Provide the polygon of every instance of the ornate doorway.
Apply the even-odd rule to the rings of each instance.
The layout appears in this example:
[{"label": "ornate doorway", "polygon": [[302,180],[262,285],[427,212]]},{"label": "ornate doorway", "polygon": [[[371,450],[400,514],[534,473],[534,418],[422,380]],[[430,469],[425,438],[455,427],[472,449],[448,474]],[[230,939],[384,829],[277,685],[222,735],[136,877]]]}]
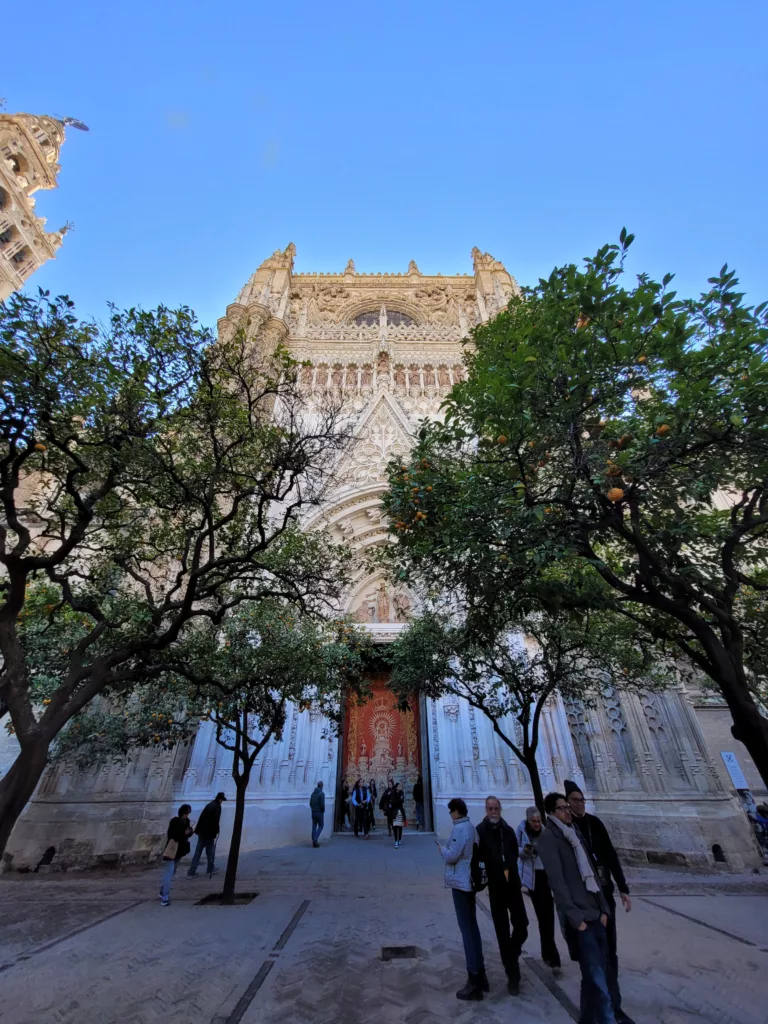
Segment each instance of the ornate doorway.
[{"label": "ornate doorway", "polygon": [[392,693],[386,685],[388,673],[380,673],[372,679],[372,696],[363,706],[350,701],[347,707],[344,722],[341,775],[351,790],[358,778],[368,783],[374,778],[378,794],[375,811],[377,821],[384,821],[378,803],[389,779],[402,784],[406,796],[405,807],[408,824],[416,822],[413,787],[422,769],[420,713],[418,702],[408,711],[398,710]]}]

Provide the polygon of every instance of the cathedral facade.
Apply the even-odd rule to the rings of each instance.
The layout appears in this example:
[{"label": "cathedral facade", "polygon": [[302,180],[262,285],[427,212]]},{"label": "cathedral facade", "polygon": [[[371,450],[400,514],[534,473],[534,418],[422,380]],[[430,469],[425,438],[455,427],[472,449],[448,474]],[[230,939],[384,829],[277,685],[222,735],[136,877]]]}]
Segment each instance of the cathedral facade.
[{"label": "cathedral facade", "polygon": [[[255,344],[272,348],[280,342],[303,364],[300,381],[310,401],[332,390],[342,393],[355,433],[324,508],[305,524],[307,529],[324,528],[363,556],[390,540],[381,505],[389,460],[409,453],[419,421],[440,415],[441,402],[463,374],[463,341],[473,327],[499,312],[518,288],[514,278],[490,254],[472,250],[472,273],[425,276],[413,260],[403,274],[358,274],[352,259],[339,274],[295,274],[293,245],[263,261],[219,322],[221,336],[245,324]],[[625,695],[606,685],[592,708],[554,698],[543,714],[539,762],[544,790],[562,789],[565,778],[577,781],[610,829],[617,847],[630,862],[706,866],[720,853],[734,870],[758,864],[761,859],[734,786],[717,758],[717,749],[727,742],[726,718],[702,720],[696,699],[679,680],[664,694]],[[412,783],[423,777],[428,827],[448,831],[447,801],[455,795],[466,799],[473,820],[480,820],[485,795],[499,796],[507,819],[515,826],[532,800],[527,774],[481,713],[453,696],[416,703],[408,713],[397,710],[383,676],[374,680],[372,698],[364,707],[348,706],[338,733],[316,711],[293,708],[282,737],[267,744],[256,763],[247,800],[244,847],[259,848],[309,841],[309,794],[320,779],[329,798],[326,824],[338,825],[340,787],[360,777],[382,787],[390,776],[403,783],[412,813]],[[8,846],[15,866],[32,863],[51,842],[57,845],[57,861],[74,865],[145,860],[158,854],[172,809],[184,800],[193,805],[193,817],[219,789],[234,795],[229,753],[217,746],[213,726],[204,723],[190,747],[168,752],[143,751],[131,762],[80,775],[61,767],[48,771]],[[397,638],[418,602],[418,595],[395,591],[381,574],[361,568],[340,609],[367,628],[378,644]],[[233,807],[225,804],[223,844]]]}]

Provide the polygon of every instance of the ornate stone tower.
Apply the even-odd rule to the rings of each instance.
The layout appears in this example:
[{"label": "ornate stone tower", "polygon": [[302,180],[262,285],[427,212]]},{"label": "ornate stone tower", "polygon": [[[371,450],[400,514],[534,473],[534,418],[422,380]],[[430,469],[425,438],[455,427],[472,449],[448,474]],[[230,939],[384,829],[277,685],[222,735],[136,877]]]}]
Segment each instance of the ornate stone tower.
[{"label": "ornate stone tower", "polygon": [[47,116],[24,114],[7,114],[0,112],[0,300],[7,298],[12,292],[22,287],[31,274],[55,255],[62,242],[67,228],[52,233],[45,230],[46,221],[35,214],[33,193],[40,189],[57,188],[59,150],[64,141],[66,123],[78,123],[68,119],[64,121]]}]

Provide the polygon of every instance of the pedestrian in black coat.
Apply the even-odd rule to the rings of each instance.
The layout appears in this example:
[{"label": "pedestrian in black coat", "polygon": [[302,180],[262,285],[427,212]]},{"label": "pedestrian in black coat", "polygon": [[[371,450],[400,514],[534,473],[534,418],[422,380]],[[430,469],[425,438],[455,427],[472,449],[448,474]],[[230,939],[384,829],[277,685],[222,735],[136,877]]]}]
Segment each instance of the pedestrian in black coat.
[{"label": "pedestrian in black coat", "polygon": [[525,909],[518,870],[518,846],[514,830],[502,818],[500,800],[490,795],[485,801],[486,817],[477,827],[480,859],[485,863],[491,912],[501,957],[508,979],[508,991],[515,995],[519,993],[520,977],[519,959],[523,945],[528,937],[528,917]]},{"label": "pedestrian in black coat", "polygon": [[223,792],[219,792],[214,800],[207,804],[201,813],[195,829],[195,834],[198,838],[195,852],[187,874],[189,878],[195,876],[203,851],[205,851],[207,860],[207,870],[209,878],[217,871],[214,861],[216,841],[219,835],[222,803],[228,799]]}]

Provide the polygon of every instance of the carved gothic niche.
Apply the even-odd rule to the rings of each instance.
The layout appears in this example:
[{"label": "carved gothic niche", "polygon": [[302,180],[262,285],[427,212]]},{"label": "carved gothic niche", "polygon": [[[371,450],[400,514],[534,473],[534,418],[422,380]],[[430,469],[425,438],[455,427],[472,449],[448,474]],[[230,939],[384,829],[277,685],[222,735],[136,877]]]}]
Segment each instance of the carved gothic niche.
[{"label": "carved gothic niche", "polygon": [[443,708],[445,717],[454,724],[458,722],[460,710],[458,699],[452,695],[444,699]]},{"label": "carved gothic niche", "polygon": [[624,776],[635,774],[634,745],[627,724],[621,704],[620,694],[612,685],[608,684],[602,687],[600,693],[606,721],[609,727],[608,739],[617,768]]},{"label": "carved gothic niche", "polygon": [[396,589],[380,578],[369,582],[355,597],[350,608],[350,614],[357,621],[363,623],[404,623],[408,620],[412,607],[410,598],[404,591]]},{"label": "carved gothic niche", "polygon": [[569,728],[573,741],[579,765],[586,779],[591,780],[595,778],[595,766],[593,754],[590,742],[590,730],[586,715],[586,709],[581,701],[571,700],[564,700],[564,706]]},{"label": "carved gothic niche", "polygon": [[466,375],[464,366],[460,364],[457,364],[452,367],[453,377],[455,382],[460,382],[464,380]]}]

